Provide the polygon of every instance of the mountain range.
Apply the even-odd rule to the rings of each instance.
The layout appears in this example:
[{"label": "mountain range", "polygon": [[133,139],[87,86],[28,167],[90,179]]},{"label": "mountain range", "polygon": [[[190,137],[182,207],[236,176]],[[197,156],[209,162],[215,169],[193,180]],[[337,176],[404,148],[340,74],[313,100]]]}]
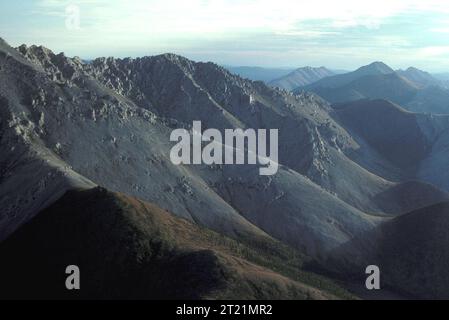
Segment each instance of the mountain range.
[{"label": "mountain range", "polygon": [[[63,264],[76,260],[91,277],[85,295],[77,298],[115,298],[124,296],[142,298],[353,298],[346,288],[346,275],[365,275],[363,242],[386,247],[396,245],[401,233],[371,238],[390,224],[419,210],[437,215],[447,214],[437,205],[449,201],[448,164],[449,116],[413,113],[390,101],[378,99],[349,100],[333,105],[311,91],[294,93],[242,78],[213,63],[194,62],[173,53],[133,59],[98,58],[89,62],[59,54],[40,46],[21,46],[15,49],[0,40],[0,192],[0,256],[10,285],[0,287],[0,296],[22,296],[26,293],[13,283],[28,283],[19,266],[28,266],[31,261],[43,261],[40,280],[49,283],[47,297],[63,295],[57,287],[60,279],[50,278]],[[273,177],[259,176],[257,167],[250,165],[173,165],[170,160],[170,132],[176,128],[190,129],[194,120],[202,121],[203,128],[215,128],[221,131],[230,128],[279,129],[279,172]],[[381,77],[393,83],[407,83],[403,90],[389,92],[402,99],[407,96],[409,88],[423,90],[382,63],[376,63],[352,73],[322,78],[309,89],[326,85],[335,90],[350,85],[360,77]],[[448,248],[443,241],[440,246],[410,253],[415,260],[424,259],[437,270],[449,262],[444,255],[440,260],[427,257]],[[386,284],[399,293],[408,291],[406,282],[386,277]],[[445,282],[443,274],[425,273],[422,280],[431,285]],[[391,268],[402,257],[390,254],[379,261],[380,267]],[[414,292],[417,297],[441,297],[443,291],[426,289]],[[431,242],[436,226],[430,223],[418,239]],[[407,221],[410,231],[420,227],[421,219]],[[423,266],[409,265],[408,274],[418,274]],[[116,288],[109,281],[121,273]],[[111,271],[101,273],[106,264]],[[33,297],[40,292],[27,291]]]},{"label": "mountain range", "polygon": [[441,86],[444,84],[439,79],[427,72],[418,69],[413,67],[409,67],[408,69],[404,70],[398,70],[397,73],[398,74],[406,79],[407,79],[413,83],[420,88],[423,88],[431,86]]},{"label": "mountain range", "polygon": [[349,73],[327,77],[308,85],[302,86],[292,91],[297,93],[304,90],[314,92],[331,103],[337,103],[353,101],[364,99],[382,99],[389,100],[400,105],[410,111],[425,113],[445,114],[449,113],[449,91],[443,81],[439,80],[430,74],[415,68],[411,68],[395,71],[384,63],[380,62],[375,62]]},{"label": "mountain range", "polygon": [[433,78],[434,77],[439,80],[442,81],[447,87],[449,84],[449,73],[435,73],[437,74],[433,74]]}]

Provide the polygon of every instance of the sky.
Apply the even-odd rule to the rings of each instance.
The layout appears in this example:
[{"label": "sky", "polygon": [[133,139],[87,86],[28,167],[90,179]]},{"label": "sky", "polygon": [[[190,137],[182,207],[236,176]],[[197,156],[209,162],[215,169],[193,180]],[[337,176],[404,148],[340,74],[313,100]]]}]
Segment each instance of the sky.
[{"label": "sky", "polygon": [[170,52],[180,54],[199,61],[212,61],[224,65],[276,67],[325,66],[329,68],[351,70],[374,61],[382,61],[397,69],[412,66],[432,72],[449,72],[449,1],[444,0],[265,0],[32,0],[0,1],[0,36],[15,47],[23,43],[44,45],[56,52],[88,59],[102,56],[133,57]]}]

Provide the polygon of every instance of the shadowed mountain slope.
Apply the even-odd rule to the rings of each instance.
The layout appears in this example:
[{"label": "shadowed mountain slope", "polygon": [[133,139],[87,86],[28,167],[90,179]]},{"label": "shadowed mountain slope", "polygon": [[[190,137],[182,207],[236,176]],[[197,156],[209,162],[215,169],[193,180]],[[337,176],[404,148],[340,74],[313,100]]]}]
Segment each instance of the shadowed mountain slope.
[{"label": "shadowed mountain slope", "polygon": [[335,106],[336,113],[339,119],[344,123],[345,127],[350,128],[378,151],[383,156],[399,167],[406,169],[416,165],[420,160],[424,159],[429,151],[430,146],[423,132],[422,132],[415,114],[408,112],[396,105],[384,100],[362,100],[354,102]]},{"label": "shadowed mountain slope", "polygon": [[[127,299],[217,299],[319,299],[350,298],[349,294],[328,280],[308,272],[301,271],[302,265],[308,258],[266,236],[243,239],[238,242],[174,216],[154,205],[100,188],[85,191],[70,191],[54,204],[24,226],[9,239],[0,245],[0,254],[2,261],[0,268],[0,297],[8,298]],[[80,269],[81,291],[65,290],[65,268],[69,265],[77,265]]]},{"label": "shadowed mountain slope", "polygon": [[[369,265],[378,265],[381,271],[381,288],[388,288],[412,298],[431,299],[448,299],[449,278],[447,271],[449,264],[449,239],[447,231],[449,224],[449,202],[444,202],[416,210],[393,219],[387,222],[362,238],[354,239],[351,244],[344,245],[336,250],[333,254],[334,260],[329,260],[326,265],[339,269],[338,274],[345,274],[345,279],[362,279],[353,271],[362,269]],[[354,256],[354,252],[363,252]]]},{"label": "shadowed mountain slope", "polygon": [[379,260],[379,265],[384,271],[385,282],[391,286],[409,294],[425,298],[449,299],[449,277],[447,273],[449,265],[449,237],[447,231],[449,227],[449,202],[443,203],[417,210],[393,220],[382,227],[380,236],[381,240],[377,253]]},{"label": "shadowed mountain slope", "polygon": [[[403,109],[399,106],[384,100],[362,100],[360,101],[334,105],[334,118],[350,132],[352,136],[362,147],[357,154],[353,154],[352,158],[359,162],[367,161],[369,154],[365,149],[371,147],[385,159],[396,167],[410,180],[421,180],[432,184],[444,190],[448,190],[447,172],[444,168],[447,164],[448,154],[449,134],[447,129],[449,124],[449,116],[443,115],[433,115],[412,113]],[[371,167],[371,171],[381,175],[385,171],[380,167]],[[365,142],[369,147],[364,146]],[[409,207],[410,211],[414,209]]]}]

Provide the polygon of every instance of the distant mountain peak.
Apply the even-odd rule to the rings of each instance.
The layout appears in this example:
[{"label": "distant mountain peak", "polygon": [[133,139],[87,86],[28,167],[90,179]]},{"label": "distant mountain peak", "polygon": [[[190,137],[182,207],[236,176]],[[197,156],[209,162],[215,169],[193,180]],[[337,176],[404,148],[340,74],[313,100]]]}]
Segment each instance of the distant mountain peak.
[{"label": "distant mountain peak", "polygon": [[274,80],[269,83],[272,87],[278,87],[282,88],[286,90],[292,90],[299,87],[311,84],[324,78],[335,75],[335,73],[326,68],[322,66],[318,67],[305,66],[297,69],[286,75],[280,78]]},{"label": "distant mountain peak", "polygon": [[411,73],[420,74],[431,75],[428,72],[412,66],[409,66],[405,71],[401,69],[396,72],[401,73]]},{"label": "distant mountain peak", "polygon": [[423,71],[415,67],[411,67],[413,66],[409,67],[408,67],[406,71],[413,71],[426,72],[424,71]]},{"label": "distant mountain peak", "polygon": [[384,62],[380,61],[375,61],[370,64],[370,65],[385,66],[387,66]]},{"label": "distant mountain peak", "polygon": [[173,53],[164,53],[155,57],[161,57],[171,61],[177,62],[178,61],[184,61],[188,60],[188,59],[177,54]]},{"label": "distant mountain peak", "polygon": [[293,71],[293,72],[310,71],[314,72],[321,71],[325,71],[331,73],[333,72],[331,71],[325,67],[324,66],[316,67],[308,66],[304,66],[306,67],[301,67]]},{"label": "distant mountain peak", "polygon": [[330,76],[324,77],[314,83],[307,85],[306,91],[316,87],[331,88],[335,88],[339,87],[344,86],[356,80],[366,76],[381,76],[395,73],[395,71],[383,62],[379,61],[376,61],[368,65],[363,66],[356,70],[352,72],[340,74],[334,74]]},{"label": "distant mountain peak", "polygon": [[305,67],[301,67],[295,70],[329,70],[326,67],[322,66],[318,67],[306,66]]},{"label": "distant mountain peak", "polygon": [[432,86],[442,86],[442,82],[435,78],[429,73],[425,71],[419,69],[415,67],[410,67],[405,70],[406,71],[400,70],[398,70],[397,73],[404,78],[405,78],[421,88]]},{"label": "distant mountain peak", "polygon": [[356,72],[364,71],[366,72],[367,71],[375,73],[385,74],[394,73],[395,71],[390,67],[386,64],[380,61],[376,61],[368,65],[362,67],[355,71]]}]

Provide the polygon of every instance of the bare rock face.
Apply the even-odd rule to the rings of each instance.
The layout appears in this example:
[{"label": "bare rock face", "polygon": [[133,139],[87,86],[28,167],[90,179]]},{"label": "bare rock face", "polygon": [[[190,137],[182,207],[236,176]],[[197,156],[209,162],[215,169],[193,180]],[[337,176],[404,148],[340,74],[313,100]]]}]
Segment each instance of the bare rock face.
[{"label": "bare rock face", "polygon": [[[1,212],[0,229],[2,239],[70,188],[88,188],[99,185],[149,201],[184,218],[228,235],[269,235],[317,257],[324,257],[329,251],[374,228],[388,217],[447,198],[443,191],[436,196],[422,199],[408,198],[403,192],[399,197],[397,190],[408,177],[369,142],[333,116],[333,109],[322,99],[311,93],[294,94],[271,88],[262,83],[245,80],[212,63],[199,63],[171,54],[133,59],[100,58],[87,63],[35,46],[22,46],[15,50],[3,43],[0,49],[1,154],[0,205],[9,210]],[[173,128],[189,128],[193,120],[201,120],[204,128],[230,128],[279,129],[280,171],[273,178],[259,177],[257,168],[250,166],[174,166],[169,159],[171,144],[168,137]],[[416,183],[433,195],[435,189],[431,185]]]}]

